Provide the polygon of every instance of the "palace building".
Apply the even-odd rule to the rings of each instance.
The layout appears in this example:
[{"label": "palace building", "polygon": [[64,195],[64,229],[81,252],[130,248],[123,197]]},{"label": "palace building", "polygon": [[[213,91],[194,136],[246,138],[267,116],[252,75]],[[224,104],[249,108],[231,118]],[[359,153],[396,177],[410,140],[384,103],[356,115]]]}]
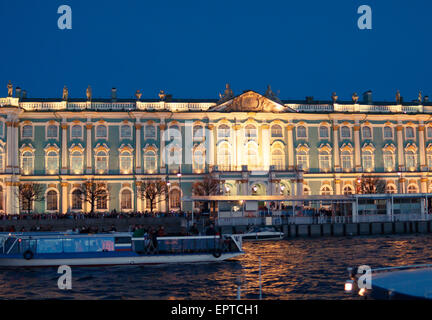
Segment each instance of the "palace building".
[{"label": "palace building", "polygon": [[426,97],[407,103],[397,93],[395,102],[374,102],[370,91],[365,93],[361,100],[355,93],[350,101],[340,101],[334,92],[330,101],[316,101],[311,97],[301,100],[281,100],[268,88],[264,94],[249,90],[235,96],[228,84],[220,99],[198,100],[180,100],[161,92],[158,99],[142,99],[138,90],[135,99],[118,99],[114,88],[110,99],[92,99],[90,86],[84,99],[70,98],[66,86],[60,99],[39,99],[27,98],[25,92],[8,84],[8,97],[0,98],[0,211],[9,214],[20,213],[19,184],[31,182],[43,184],[45,191],[44,201],[34,203],[33,212],[48,213],[86,212],[87,208],[77,191],[83,182],[92,178],[109,186],[110,195],[107,201],[98,201],[97,211],[146,211],[150,205],[136,196],[136,189],[143,181],[161,179],[169,182],[169,199],[156,204],[159,211],[174,210],[193,211],[197,205],[193,202],[181,202],[182,198],[192,196],[192,184],[210,174],[221,181],[221,192],[228,195],[347,195],[356,193],[359,176],[371,174],[385,180],[387,193],[432,193],[432,105]]}]

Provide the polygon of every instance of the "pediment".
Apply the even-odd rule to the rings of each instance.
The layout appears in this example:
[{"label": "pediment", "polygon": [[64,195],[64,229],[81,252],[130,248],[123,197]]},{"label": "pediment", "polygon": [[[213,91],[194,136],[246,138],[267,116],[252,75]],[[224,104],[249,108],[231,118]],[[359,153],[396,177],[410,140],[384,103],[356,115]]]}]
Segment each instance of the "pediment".
[{"label": "pediment", "polygon": [[220,104],[210,109],[209,111],[230,112],[293,112],[293,110],[287,107],[280,103],[258,93],[253,91],[247,91],[242,94]]}]

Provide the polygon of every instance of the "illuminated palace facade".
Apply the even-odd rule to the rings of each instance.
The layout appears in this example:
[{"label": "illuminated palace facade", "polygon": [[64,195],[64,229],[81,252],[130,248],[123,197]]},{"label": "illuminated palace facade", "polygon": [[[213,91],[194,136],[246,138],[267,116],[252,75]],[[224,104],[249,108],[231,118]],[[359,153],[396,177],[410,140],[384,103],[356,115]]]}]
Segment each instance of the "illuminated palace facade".
[{"label": "illuminated palace facade", "polygon": [[45,200],[34,203],[33,212],[50,213],[85,212],[90,208],[80,200],[78,189],[83,182],[93,178],[108,186],[110,195],[108,200],[98,202],[97,211],[146,211],[150,205],[136,196],[136,189],[144,180],[169,180],[169,199],[156,204],[159,211],[174,210],[193,211],[196,204],[192,202],[180,203],[183,196],[192,196],[192,184],[210,174],[221,181],[221,192],[231,195],[339,195],[356,193],[358,179],[364,174],[372,174],[386,180],[386,191],[390,193],[426,193],[432,191],[432,104],[420,98],[416,102],[404,103],[398,95],[395,102],[373,102],[371,92],[366,92],[360,102],[356,94],[350,101],[339,101],[335,93],[330,101],[314,101],[312,97],[299,101],[282,101],[268,88],[264,95],[248,90],[235,96],[228,85],[220,99],[208,100],[177,100],[161,92],[159,99],[142,100],[138,91],[135,99],[117,99],[114,88],[110,99],[93,99],[87,90],[87,99],[70,99],[66,91],[60,99],[32,99],[24,97],[18,87],[13,95],[0,99],[0,209],[2,213],[15,214],[20,213],[20,202],[17,190],[20,183],[33,182],[42,184],[45,189]]}]

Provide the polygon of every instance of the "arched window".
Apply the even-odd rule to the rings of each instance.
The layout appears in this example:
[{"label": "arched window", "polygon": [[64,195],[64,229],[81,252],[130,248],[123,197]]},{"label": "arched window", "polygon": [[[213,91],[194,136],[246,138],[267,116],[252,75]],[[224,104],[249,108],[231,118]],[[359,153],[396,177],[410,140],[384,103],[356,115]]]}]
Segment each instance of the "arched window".
[{"label": "arched window", "polygon": [[387,139],[392,139],[393,137],[393,129],[391,127],[387,126],[385,126],[384,129],[384,138]]},{"label": "arched window", "polygon": [[383,153],[383,157],[384,169],[387,171],[393,171],[395,168],[395,160],[394,153],[389,150],[385,150]]},{"label": "arched window", "polygon": [[343,171],[344,171],[348,172],[352,170],[352,155],[350,151],[348,150],[343,150],[341,153],[341,163]]},{"label": "arched window", "polygon": [[257,149],[251,142],[248,146],[247,151],[247,162],[248,170],[253,170],[257,168],[258,166],[258,156]]},{"label": "arched window", "polygon": [[230,136],[230,129],[228,125],[223,124],[218,127],[218,138],[229,138]]},{"label": "arched window", "polygon": [[132,208],[132,193],[130,190],[126,189],[121,192],[121,210],[131,210]]},{"label": "arched window", "polygon": [[126,174],[130,174],[132,171],[132,166],[133,158],[132,154],[128,151],[122,151],[120,155],[120,169],[121,173]]},{"label": "arched window", "polygon": [[193,170],[197,170],[200,171],[204,170],[205,162],[205,156],[204,152],[200,149],[196,149],[194,152],[193,157]]},{"label": "arched window", "polygon": [[195,125],[193,128],[193,138],[197,140],[200,140],[204,138],[204,128],[200,125]]},{"label": "arched window", "polygon": [[320,138],[328,138],[329,136],[329,130],[327,126],[320,126],[319,130],[319,134]]},{"label": "arched window", "polygon": [[283,137],[283,133],[282,128],[280,125],[276,124],[271,127],[271,136],[272,138],[276,138]]},{"label": "arched window", "polygon": [[180,191],[176,189],[175,189],[171,191],[169,196],[170,204],[171,209],[176,209],[180,208]]},{"label": "arched window", "polygon": [[58,130],[57,131],[57,126],[55,125],[49,125],[47,129],[47,138],[57,138]]},{"label": "arched window", "polygon": [[362,155],[363,165],[363,170],[368,171],[369,171],[373,170],[374,166],[373,152],[370,150],[364,150]]},{"label": "arched window", "polygon": [[33,126],[31,125],[24,125],[22,131],[22,137],[25,138],[32,138],[33,136]]},{"label": "arched window", "polygon": [[255,139],[257,136],[257,131],[255,126],[251,124],[250,124],[245,127],[245,138],[248,139]]},{"label": "arched window", "polygon": [[319,154],[319,160],[320,170],[326,172],[330,171],[331,167],[331,157],[330,153],[326,150],[321,150]]},{"label": "arched window", "polygon": [[156,171],[156,154],[154,151],[150,150],[149,150],[145,152],[144,157],[144,167],[146,172],[148,173],[152,173]]},{"label": "arched window", "polygon": [[173,125],[168,128],[168,140],[177,140],[181,139],[181,132],[179,126],[175,125]]},{"label": "arched window", "polygon": [[132,136],[132,130],[130,125],[125,124],[121,126],[121,138],[131,138]]},{"label": "arched window", "polygon": [[271,163],[275,170],[279,171],[284,170],[284,153],[279,149],[274,149],[272,153]]},{"label": "arched window", "polygon": [[4,150],[0,148],[0,172],[3,172],[4,170]]},{"label": "arched window", "polygon": [[346,195],[352,195],[354,193],[354,189],[353,187],[349,185],[345,185],[343,189],[343,194]]},{"label": "arched window", "polygon": [[298,126],[297,129],[297,138],[307,138],[307,131],[305,126]]},{"label": "arched window", "polygon": [[432,138],[432,127],[430,126],[428,126],[427,129],[426,133],[427,131],[427,137],[428,139]]},{"label": "arched window", "polygon": [[50,211],[54,211],[58,210],[58,194],[55,190],[51,190],[47,192],[47,210]]},{"label": "arched window", "polygon": [[97,199],[96,204],[96,209],[99,210],[106,210],[108,209],[107,204],[108,197],[106,189]]},{"label": "arched window", "polygon": [[298,169],[307,170],[309,167],[308,155],[307,151],[303,150],[299,150],[296,156],[297,164]]},{"label": "arched window", "polygon": [[4,187],[0,186],[0,210],[3,211],[4,209],[4,197],[3,188]]},{"label": "arched window", "polygon": [[58,153],[54,151],[50,151],[47,153],[46,166],[46,170],[48,174],[54,174],[58,173],[59,164],[59,160]]},{"label": "arched window", "polygon": [[396,187],[394,186],[396,185],[391,184],[387,184],[385,191],[387,193],[391,194],[395,194],[397,191]]},{"label": "arched window", "polygon": [[350,138],[351,136],[351,131],[349,127],[347,126],[342,126],[341,129],[341,138]]},{"label": "arched window", "polygon": [[321,195],[332,195],[332,189],[328,186],[326,185],[322,187],[321,190]]},{"label": "arched window", "polygon": [[227,143],[223,143],[223,144],[218,146],[217,161],[218,166],[220,170],[229,170],[229,169],[231,165],[231,154],[229,146]]},{"label": "arched window", "polygon": [[106,152],[104,151],[98,151],[96,155],[96,162],[95,160],[96,165],[96,169],[97,173],[102,174],[106,173],[108,168],[108,157]]},{"label": "arched window", "polygon": [[418,186],[414,184],[410,184],[409,186],[408,184],[407,193],[418,193]]},{"label": "arched window", "polygon": [[107,136],[107,127],[104,125],[98,125],[96,128],[96,138],[106,138]]},{"label": "arched window", "polygon": [[72,193],[72,210],[82,210],[83,202],[83,195],[81,190],[77,189],[75,189]]},{"label": "arched window", "polygon": [[71,130],[72,138],[81,138],[82,136],[82,126],[80,125],[73,125]]},{"label": "arched window", "polygon": [[24,175],[28,175],[33,173],[34,165],[34,160],[33,153],[29,151],[25,151],[22,155],[21,162],[22,160],[21,167],[22,171]]},{"label": "arched window", "polygon": [[372,136],[372,132],[370,127],[368,126],[364,126],[362,129],[362,133],[363,139],[370,139]]},{"label": "arched window", "polygon": [[149,139],[153,139],[156,138],[156,129],[154,125],[150,125],[150,124],[145,126],[145,138]]},{"label": "arched window", "polygon": [[77,151],[73,151],[70,157],[71,167],[71,169],[72,173],[77,174],[81,174],[83,171],[84,164],[83,163],[83,155],[81,152]]},{"label": "arched window", "polygon": [[414,170],[417,166],[417,157],[416,153],[412,150],[407,150],[406,153],[406,167],[410,170]]},{"label": "arched window", "polygon": [[406,127],[406,138],[414,138],[415,136],[415,132],[413,127]]}]

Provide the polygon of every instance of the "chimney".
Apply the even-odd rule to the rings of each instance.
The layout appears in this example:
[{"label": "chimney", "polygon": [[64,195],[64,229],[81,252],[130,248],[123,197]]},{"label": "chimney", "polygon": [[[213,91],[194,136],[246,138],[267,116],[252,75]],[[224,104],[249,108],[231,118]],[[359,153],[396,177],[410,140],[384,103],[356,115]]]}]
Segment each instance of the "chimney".
[{"label": "chimney", "polygon": [[370,90],[364,93],[363,94],[363,103],[366,104],[372,104],[372,91]]},{"label": "chimney", "polygon": [[310,104],[313,103],[313,96],[307,96],[306,99],[306,103]]},{"label": "chimney", "polygon": [[429,97],[427,96],[424,97],[424,102],[427,103],[429,102]]},{"label": "chimney", "polygon": [[21,97],[21,88],[20,87],[16,87],[16,97],[20,99]]},{"label": "chimney", "polygon": [[116,88],[112,88],[111,93],[111,98],[112,102],[116,102],[117,100],[117,90]]},{"label": "chimney", "polygon": [[24,90],[22,92],[22,99],[26,99],[27,97],[27,92],[28,91]]}]

